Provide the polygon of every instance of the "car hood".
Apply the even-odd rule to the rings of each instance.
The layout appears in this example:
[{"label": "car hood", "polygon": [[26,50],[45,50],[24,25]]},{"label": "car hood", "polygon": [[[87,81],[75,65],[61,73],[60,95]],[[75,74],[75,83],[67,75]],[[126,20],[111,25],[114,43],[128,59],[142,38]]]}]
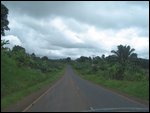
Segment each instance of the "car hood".
[{"label": "car hood", "polygon": [[86,110],[82,112],[149,112],[149,108],[137,108],[129,107],[127,108],[100,108],[98,109],[90,108],[90,110]]}]

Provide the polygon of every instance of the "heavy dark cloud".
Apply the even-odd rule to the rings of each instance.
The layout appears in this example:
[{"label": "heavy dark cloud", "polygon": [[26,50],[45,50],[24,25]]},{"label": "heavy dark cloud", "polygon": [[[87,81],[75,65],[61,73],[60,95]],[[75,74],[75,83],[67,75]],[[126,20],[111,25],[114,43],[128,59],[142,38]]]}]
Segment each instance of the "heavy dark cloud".
[{"label": "heavy dark cloud", "polygon": [[148,2],[121,2],[102,2],[98,1],[96,2],[88,1],[90,2],[80,1],[65,1],[67,2],[59,1],[50,1],[52,2],[44,1],[36,1],[38,2],[30,1],[12,1],[8,2],[3,2],[7,4],[10,9],[13,9],[13,11],[23,15],[24,14],[38,19],[47,18],[48,18],[53,15],[58,16],[65,16],[71,18],[73,18],[79,21],[94,25],[103,28],[117,28],[134,26],[143,27],[148,27],[147,23],[149,19],[148,20],[149,15],[148,10]]},{"label": "heavy dark cloud", "polygon": [[7,39],[9,35],[14,39],[16,43],[20,44],[26,48],[28,52],[32,53],[33,52],[37,53],[39,56],[46,55],[52,58],[64,57],[69,56],[74,58],[81,55],[85,55],[88,56],[94,54],[98,55],[105,54],[107,55],[110,54],[110,50],[115,48],[118,44],[128,44],[135,48],[141,57],[145,57],[148,58],[149,46],[149,10],[149,6],[148,2],[127,2],[123,1],[117,2],[104,2],[98,1],[96,2],[92,1],[86,2],[88,1],[63,1],[65,2],[57,1],[2,1],[8,8],[9,10],[10,31],[6,33],[8,34]]}]

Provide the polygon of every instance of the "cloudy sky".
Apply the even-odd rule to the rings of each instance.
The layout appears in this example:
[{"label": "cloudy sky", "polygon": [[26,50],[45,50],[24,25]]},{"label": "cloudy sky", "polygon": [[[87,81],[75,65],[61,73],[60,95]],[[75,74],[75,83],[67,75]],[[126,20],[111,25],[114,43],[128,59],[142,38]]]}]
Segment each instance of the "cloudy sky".
[{"label": "cloudy sky", "polygon": [[129,1],[128,2],[124,1],[117,2],[113,1],[112,2],[92,1],[35,1],[1,1],[9,10],[8,18],[10,31],[6,31],[6,36],[2,38],[10,41],[9,47],[11,48],[15,45],[19,45],[25,48],[28,53],[34,53],[38,56],[47,56],[50,58],[61,58],[70,57],[73,59],[82,56],[101,56],[103,53],[106,56],[113,54],[109,51],[117,49],[117,45],[129,45],[134,48],[139,57],[144,58],[149,58],[149,2],[145,2],[139,1],[135,2]]}]

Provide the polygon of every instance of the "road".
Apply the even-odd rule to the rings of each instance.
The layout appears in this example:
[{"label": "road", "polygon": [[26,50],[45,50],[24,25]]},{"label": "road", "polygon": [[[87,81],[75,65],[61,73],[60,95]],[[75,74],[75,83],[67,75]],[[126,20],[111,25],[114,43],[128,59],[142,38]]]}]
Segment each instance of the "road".
[{"label": "road", "polygon": [[61,80],[59,81],[51,88],[44,94],[39,98],[31,105],[27,107],[24,111],[37,112],[68,112],[89,111],[87,110],[93,111],[97,109],[109,111],[107,110],[116,110],[129,108],[133,110],[133,108],[140,109],[147,108],[149,112],[149,107],[121,95],[109,90],[95,84],[93,84],[86,80],[81,79],[80,77],[76,75],[71,66],[67,66],[65,73]]}]

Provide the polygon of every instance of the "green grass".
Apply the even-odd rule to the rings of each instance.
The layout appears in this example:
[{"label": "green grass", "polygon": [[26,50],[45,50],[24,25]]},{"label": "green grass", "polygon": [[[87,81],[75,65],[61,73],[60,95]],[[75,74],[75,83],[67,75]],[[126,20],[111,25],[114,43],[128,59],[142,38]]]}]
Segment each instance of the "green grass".
[{"label": "green grass", "polygon": [[135,97],[141,99],[145,101],[149,101],[149,81],[133,81],[121,80],[123,81],[119,80],[105,79],[104,77],[97,73],[95,74],[82,74],[85,73],[81,70],[76,70],[76,71],[78,74],[79,75],[83,78],[88,80],[92,82],[103,86],[109,88],[117,90],[117,91],[125,93],[133,97]]},{"label": "green grass", "polygon": [[1,55],[1,109],[7,108],[8,106],[17,102],[17,101],[30,94],[33,92],[34,92],[47,85],[48,85],[52,84],[62,76],[64,72],[64,68],[60,69],[61,70],[56,70],[49,73],[42,73],[41,71],[25,67],[19,67],[17,66],[15,61],[7,56],[8,55]]}]

